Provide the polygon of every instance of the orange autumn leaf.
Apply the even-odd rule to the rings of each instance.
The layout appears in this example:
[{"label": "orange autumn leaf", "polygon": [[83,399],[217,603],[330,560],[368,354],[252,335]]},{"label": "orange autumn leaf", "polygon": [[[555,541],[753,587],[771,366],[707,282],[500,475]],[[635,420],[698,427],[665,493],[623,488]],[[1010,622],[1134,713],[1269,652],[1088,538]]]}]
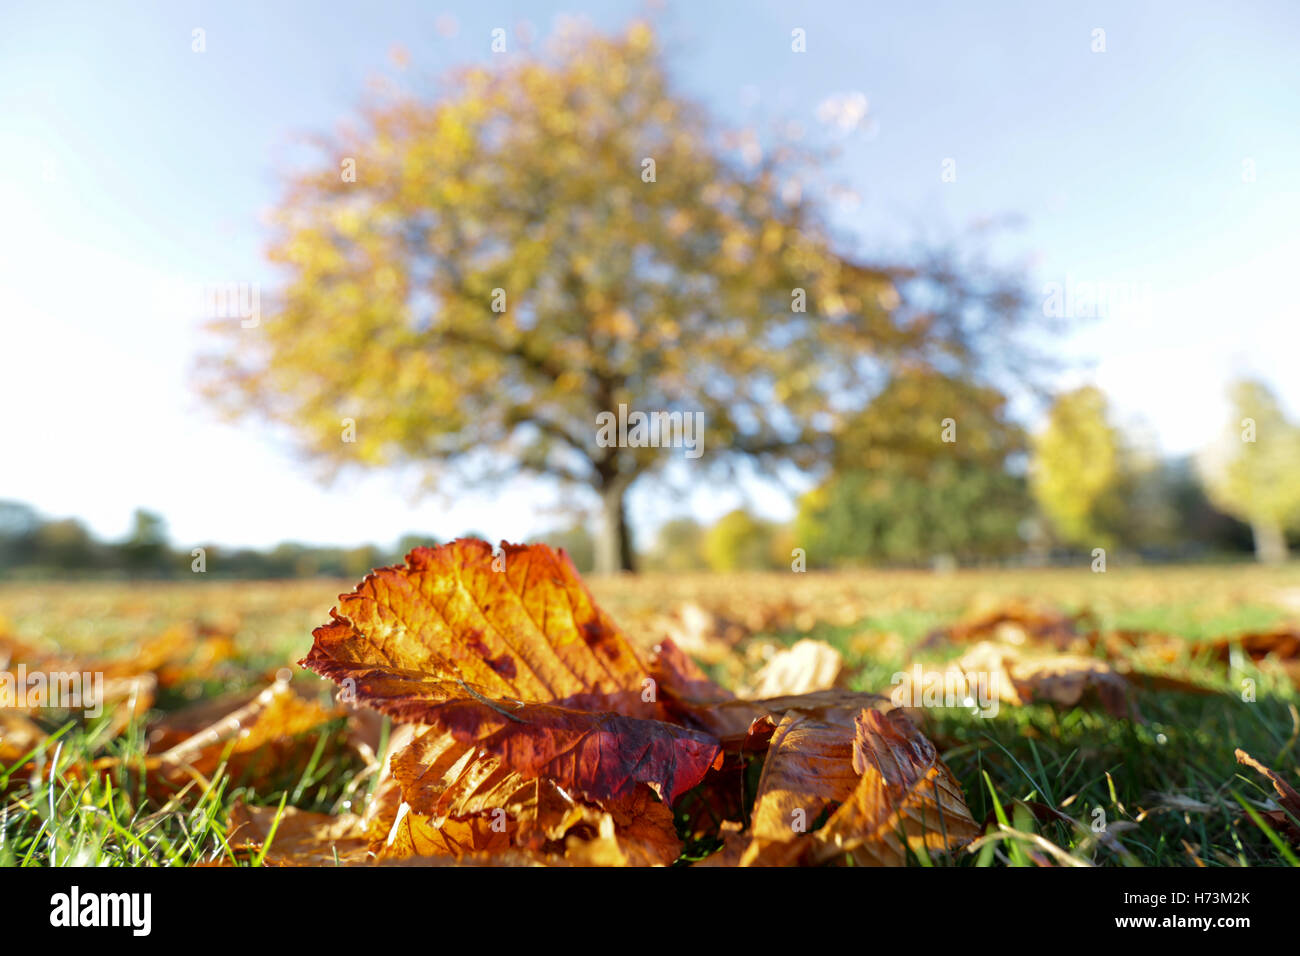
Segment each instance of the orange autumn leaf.
[{"label": "orange autumn leaf", "polygon": [[625,795],[644,782],[669,802],[695,785],[720,758],[720,744],[706,733],[666,722],[651,675],[621,631],[594,603],[566,556],[543,545],[503,545],[498,557],[484,541],[460,540],[436,549],[414,549],[403,567],[383,568],[371,574],[332,611],[333,622],[314,631],[315,643],[302,665],[341,684],[356,700],[402,721],[443,728],[460,741],[500,757],[508,768],[528,777],[546,776],[567,790],[596,799]]},{"label": "orange autumn leaf", "polygon": [[[451,806],[470,811],[466,816],[429,815],[420,811],[430,808],[428,793],[402,784],[404,774],[398,773],[382,782],[365,820],[373,860],[383,863],[409,859],[430,860],[447,857],[471,863],[491,856],[507,864],[514,858],[545,865],[667,865],[679,857],[682,847],[674,829],[672,812],[644,786],[628,796],[596,805],[572,799],[548,780],[525,781],[509,772],[503,788],[489,788],[468,804]],[[441,741],[450,743],[451,756],[459,755],[452,766],[486,760],[488,777],[499,776],[499,765],[493,768],[493,758],[476,758],[445,735]]]},{"label": "orange autumn leaf", "polygon": [[[190,768],[206,774],[211,772],[229,751],[230,758],[252,757],[268,745],[280,744],[313,730],[341,716],[341,712],[300,695],[286,682],[276,682],[255,695],[248,703],[231,711],[210,724],[195,731],[157,755],[158,764],[171,768]],[[160,733],[166,738],[165,721]]]},{"label": "orange autumn leaf", "polygon": [[849,852],[857,865],[900,866],[906,863],[908,850],[914,853],[944,851],[973,840],[981,831],[966,807],[961,789],[931,743],[915,729],[901,712],[883,713],[865,709],[856,716],[852,766],[861,776],[851,797],[840,806],[816,835],[819,845],[812,858],[825,861]]},{"label": "orange autumn leaf", "polygon": [[816,715],[792,709],[783,716],[771,738],[752,813],[751,842],[742,857],[742,865],[786,864],[795,862],[807,849],[800,838],[814,829],[822,815],[850,797],[860,778],[853,766],[853,712],[835,709]]},{"label": "orange autumn leaf", "polygon": [[486,814],[437,820],[413,811],[405,801],[400,787],[394,779],[379,790],[373,798],[375,810],[366,823],[371,855],[378,860],[401,859],[413,857],[459,857],[481,853],[497,853],[510,850],[514,845],[514,828],[508,821]]},{"label": "orange autumn leaf", "polygon": [[854,714],[842,709],[827,709],[816,715],[789,710],[776,730],[758,789],[750,844],[739,857],[739,865],[790,865],[803,862],[826,862],[851,853],[856,864],[905,865],[907,852],[947,851],[970,841],[978,832],[959,787],[932,745],[902,713],[865,708]]},{"label": "orange autumn leaf", "polygon": [[653,702],[643,699],[650,675],[624,634],[596,605],[566,556],[543,545],[523,546],[504,544],[499,558],[485,541],[462,539],[437,548],[415,548],[405,566],[376,569],[331,612],[332,622],[314,630],[314,645],[302,665],[339,683],[349,678],[358,680],[358,698],[367,690],[382,705],[384,676],[427,686],[430,700],[458,696],[449,687],[466,682],[490,698],[559,703],[579,709],[609,709],[632,716],[659,717]]}]

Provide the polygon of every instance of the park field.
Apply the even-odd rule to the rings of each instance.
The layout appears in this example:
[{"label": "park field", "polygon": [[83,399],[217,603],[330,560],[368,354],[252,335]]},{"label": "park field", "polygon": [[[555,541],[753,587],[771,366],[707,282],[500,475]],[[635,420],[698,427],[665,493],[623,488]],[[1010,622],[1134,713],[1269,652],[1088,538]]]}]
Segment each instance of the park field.
[{"label": "park field", "polygon": [[[839,686],[888,694],[900,675],[919,663],[944,667],[983,639],[1039,660],[1063,654],[1095,663],[1123,684],[1129,702],[1120,710],[1086,682],[1076,701],[1049,689],[981,716],[961,707],[921,707],[915,715],[960,783],[973,818],[988,822],[991,837],[936,861],[946,865],[1035,864],[1217,866],[1296,865],[1296,839],[1267,779],[1235,757],[1237,747],[1300,787],[1297,636],[1300,632],[1300,566],[1235,565],[1069,569],[650,575],[587,579],[594,597],[640,646],[671,636],[723,686],[750,689],[774,655],[804,639],[824,642],[839,652]],[[368,792],[361,757],[333,741],[346,733],[337,722],[307,738],[308,759],[273,773],[238,777],[222,764],[205,780],[198,800],[156,795],[129,772],[156,751],[159,726],[208,702],[250,694],[291,673],[294,687],[325,702],[332,687],[296,667],[339,595],[355,583],[340,580],[238,581],[212,579],[180,582],[0,582],[0,641],[30,654],[129,665],[172,646],[149,700],[111,730],[47,711],[32,716],[35,726],[58,737],[58,746],[0,747],[0,864],[247,862],[224,839],[233,803],[337,813],[360,805]],[[87,774],[107,759],[123,772]],[[708,843],[690,845],[691,860],[709,854]]]}]

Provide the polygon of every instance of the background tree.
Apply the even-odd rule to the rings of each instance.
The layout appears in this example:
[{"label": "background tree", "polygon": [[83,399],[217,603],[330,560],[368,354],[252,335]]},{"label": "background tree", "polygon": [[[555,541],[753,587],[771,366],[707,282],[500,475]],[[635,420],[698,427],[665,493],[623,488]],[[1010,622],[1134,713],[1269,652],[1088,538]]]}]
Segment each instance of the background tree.
[{"label": "background tree", "polygon": [[756,518],[744,509],[736,509],[721,518],[706,531],[703,543],[704,556],[709,569],[719,572],[770,569],[778,566],[776,547],[777,528],[773,523]]},{"label": "background tree", "polygon": [[920,562],[943,554],[964,560],[1003,555],[1022,548],[1018,527],[1031,509],[1022,471],[1026,440],[1023,430],[1008,418],[1006,397],[993,388],[942,375],[920,367],[900,372],[864,411],[848,422],[839,438],[832,471],[827,481],[801,499],[793,541],[806,549],[810,564],[820,566],[876,562]]},{"label": "background tree", "polygon": [[1064,542],[1086,548],[1111,547],[1118,543],[1125,507],[1124,491],[1130,477],[1127,468],[1127,453],[1121,432],[1111,421],[1108,403],[1103,393],[1094,386],[1086,386],[1059,395],[1050,410],[1046,427],[1034,439],[1029,483],[1035,499],[1058,537]]},{"label": "background tree", "polygon": [[134,574],[163,571],[166,567],[170,556],[166,522],[159,514],[142,509],[136,509],[133,514],[132,529],[127,538],[119,547],[125,567]]},{"label": "background tree", "polygon": [[43,522],[34,508],[21,502],[0,499],[0,568],[9,568],[32,562],[36,556],[37,534]]},{"label": "background tree", "polygon": [[1221,509],[1251,525],[1257,559],[1266,562],[1280,562],[1288,557],[1286,530],[1300,526],[1300,428],[1288,421],[1272,391],[1262,382],[1245,380],[1235,383],[1229,391],[1235,416],[1221,440],[1202,456],[1201,468],[1209,497]]},{"label": "background tree", "polygon": [[1184,455],[1167,460],[1161,463],[1161,481],[1165,501],[1174,513],[1175,543],[1183,554],[1247,552],[1254,546],[1250,526],[1217,508],[1210,500],[1198,472],[1196,456]]},{"label": "background tree", "polygon": [[679,573],[702,570],[708,567],[704,558],[704,538],[706,530],[698,521],[688,516],[668,520],[657,530],[653,546],[647,555],[644,564],[653,570]]},{"label": "background tree", "polygon": [[563,548],[579,572],[587,573],[593,570],[595,561],[595,543],[588,529],[580,522],[569,526],[558,528],[536,537],[531,541],[545,543],[554,548]]},{"label": "background tree", "polygon": [[73,571],[87,571],[104,564],[105,550],[81,521],[71,518],[44,522],[36,533],[35,550],[41,561],[51,567]]},{"label": "background tree", "polygon": [[[811,152],[718,130],[702,111],[674,94],[660,65],[651,28],[639,23],[618,37],[582,33],[560,37],[548,55],[453,73],[436,103],[405,97],[365,110],[360,125],[322,143],[322,165],[293,180],[280,207],[272,256],[287,275],[271,311],[252,330],[233,320],[214,323],[222,342],[206,364],[206,392],[224,409],[281,423],[309,456],[330,466],[415,464],[435,482],[451,470],[479,482],[522,469],[592,488],[602,502],[603,524],[595,550],[599,569],[630,568],[633,554],[623,507],[629,486],[675,454],[664,448],[597,446],[596,415],[617,410],[704,412],[706,468],[743,460],[811,467],[827,454],[827,425],[836,410],[861,404],[881,366],[908,349],[922,348],[951,363],[972,360],[991,323],[971,299],[1009,315],[1001,290],[937,279],[952,295],[908,298],[918,271],[869,266],[837,253],[807,179],[817,165]],[[344,418],[355,420],[355,442],[339,439]]]},{"label": "background tree", "polygon": [[430,535],[414,532],[408,532],[400,537],[397,543],[393,559],[395,563],[401,563],[409,552],[419,547],[436,547],[441,543],[438,538]]}]

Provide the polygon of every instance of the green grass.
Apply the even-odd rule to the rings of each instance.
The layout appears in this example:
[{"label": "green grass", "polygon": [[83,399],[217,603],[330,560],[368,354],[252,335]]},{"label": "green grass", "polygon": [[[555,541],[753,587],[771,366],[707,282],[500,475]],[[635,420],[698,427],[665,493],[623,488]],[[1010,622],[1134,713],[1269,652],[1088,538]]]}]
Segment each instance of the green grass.
[{"label": "green grass", "polygon": [[[55,731],[57,742],[43,754],[32,753],[0,770],[0,794],[8,790],[0,805],[0,866],[118,866],[187,865],[220,862],[249,866],[249,857],[235,855],[227,841],[227,821],[234,802],[265,806],[288,805],[331,814],[345,812],[361,801],[369,780],[360,776],[361,764],[342,746],[342,721],[332,722],[310,736],[315,742],[304,765],[255,781],[234,778],[221,766],[205,791],[190,785],[162,803],[146,795],[141,767],[146,751],[142,728],[135,724],[105,747],[95,744],[99,721],[81,727],[70,721]],[[86,774],[79,769],[107,756],[120,761],[110,772]]]}]

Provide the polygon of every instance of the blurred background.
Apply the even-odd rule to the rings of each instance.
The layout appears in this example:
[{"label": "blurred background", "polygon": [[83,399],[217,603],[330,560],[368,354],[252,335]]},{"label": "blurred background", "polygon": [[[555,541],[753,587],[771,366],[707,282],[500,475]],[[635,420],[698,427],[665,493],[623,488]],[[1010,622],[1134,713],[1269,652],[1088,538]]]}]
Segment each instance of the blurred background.
[{"label": "blurred background", "polygon": [[[0,51],[0,274],[3,303],[0,577],[357,577],[419,545],[467,535],[565,546],[583,571],[1088,565],[1100,550],[1131,562],[1284,561],[1300,539],[1300,314],[1290,285],[1300,247],[1300,77],[1294,68],[1300,21],[1293,4],[1142,6],[1105,2],[1074,13],[1009,3],[863,9],[859,4],[518,3],[338,5],[50,4],[6,11]],[[674,441],[601,443],[598,421],[620,409],[703,418],[698,458]]]}]

